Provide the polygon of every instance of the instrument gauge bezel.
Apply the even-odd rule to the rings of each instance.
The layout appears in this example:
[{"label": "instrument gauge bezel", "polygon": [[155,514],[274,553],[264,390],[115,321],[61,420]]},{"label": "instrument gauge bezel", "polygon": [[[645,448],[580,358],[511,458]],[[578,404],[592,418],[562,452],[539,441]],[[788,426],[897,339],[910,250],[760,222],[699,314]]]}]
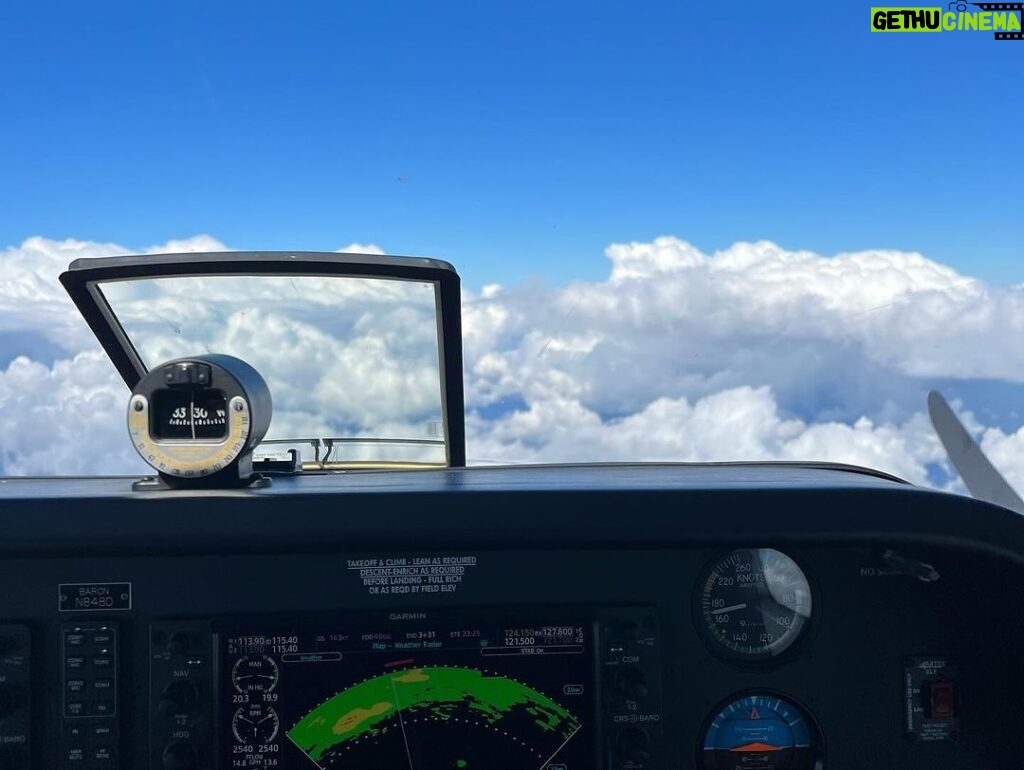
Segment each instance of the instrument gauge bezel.
[{"label": "instrument gauge bezel", "polygon": [[[816,631],[821,612],[820,595],[813,572],[806,567],[806,561],[799,552],[789,549],[784,550],[769,544],[757,546],[743,546],[735,548],[718,550],[700,569],[691,595],[691,613],[694,626],[705,647],[713,657],[740,669],[765,670],[782,665],[807,652]],[[706,586],[715,571],[736,554],[749,551],[770,551],[787,559],[799,571],[808,595],[810,613],[795,631],[793,637],[785,646],[773,651],[766,646],[763,653],[748,653],[740,652],[724,643],[712,630],[705,613],[704,603]]]}]

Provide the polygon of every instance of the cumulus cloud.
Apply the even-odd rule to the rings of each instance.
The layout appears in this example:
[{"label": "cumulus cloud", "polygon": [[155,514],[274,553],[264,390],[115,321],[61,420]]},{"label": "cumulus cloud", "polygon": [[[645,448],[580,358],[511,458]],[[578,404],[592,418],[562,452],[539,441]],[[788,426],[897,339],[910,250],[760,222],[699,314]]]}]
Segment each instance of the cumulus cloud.
[{"label": "cumulus cloud", "polygon": [[[71,239],[56,241],[34,236],[19,245],[0,250],[0,364],[7,365],[16,355],[30,355],[35,359],[51,363],[60,356],[72,357],[77,352],[96,347],[91,333],[80,318],[57,279],[72,260],[89,257],[121,256],[133,252],[117,244],[82,241]],[[189,239],[177,240],[145,249],[145,253],[174,253],[204,251],[222,251],[227,248],[211,236],[201,235]]]},{"label": "cumulus cloud", "polygon": [[[964,403],[983,408],[1000,424],[987,426],[995,442],[1024,419],[1016,413],[1024,370],[1024,290],[989,285],[918,254],[879,250],[826,257],[765,242],[739,244],[710,255],[677,238],[667,237],[648,243],[614,244],[605,253],[612,266],[606,281],[575,283],[558,289],[491,287],[464,300],[468,401],[475,414],[470,451],[488,459],[512,452],[520,459],[828,459],[882,467],[914,481],[947,485],[949,470],[924,416],[925,393],[938,386]],[[996,381],[1018,395],[995,404],[978,400]]]},{"label": "cumulus cloud", "polygon": [[0,448],[3,475],[69,475],[114,472],[145,473],[146,467],[126,439],[126,389],[101,351],[90,350],[78,353],[71,358],[58,360],[51,366],[18,355],[0,374]]},{"label": "cumulus cloud", "polygon": [[367,244],[362,244],[354,242],[336,251],[339,253],[364,254],[375,255],[385,255],[386,252],[379,246],[373,243]]},{"label": "cumulus cloud", "polygon": [[466,304],[467,345],[479,376],[469,381],[475,399],[499,400],[521,389],[529,399],[549,392],[571,395],[601,414],[633,414],[663,394],[696,398],[743,385],[770,385],[783,411],[814,421],[837,418],[850,424],[863,415],[897,420],[920,408],[923,380],[981,378],[1020,381],[1024,339],[1012,333],[1024,327],[1024,291],[989,286],[915,254],[881,251],[823,257],[806,252],[790,252],[770,243],[742,243],[710,256],[675,238],[661,238],[650,244],[613,245],[606,252],[613,266],[608,280],[547,291],[502,291],[496,296],[468,297]]},{"label": "cumulus cloud", "polygon": [[1024,428],[1024,426],[1008,434],[996,428],[987,428],[983,430],[980,443],[982,450],[1015,490],[1019,493],[1024,493]]},{"label": "cumulus cloud", "polygon": [[835,422],[810,423],[782,416],[769,387],[742,387],[724,390],[690,403],[686,398],[659,398],[637,413],[608,420],[571,399],[537,402],[500,420],[490,421],[474,416],[471,435],[477,436],[474,449],[489,458],[526,462],[627,460],[700,462],[731,460],[831,460],[884,469],[914,483],[928,484],[927,465],[942,461],[944,454],[924,415],[911,416],[904,424],[877,424],[865,417],[851,425]]},{"label": "cumulus cloud", "polygon": [[100,287],[147,365],[195,353],[229,353],[252,363],[268,382],[276,407],[269,438],[357,436],[380,436],[380,425],[402,422],[408,427],[400,437],[423,438],[442,414],[434,290],[430,283],[321,276],[202,276],[104,284]]},{"label": "cumulus cloud", "polygon": [[[1024,385],[1024,287],[996,287],[915,253],[875,250],[827,256],[788,250],[770,242],[742,243],[709,255],[677,237],[608,246],[606,279],[558,287],[489,285],[463,295],[469,457],[478,462],[633,460],[692,461],[743,459],[835,460],[877,467],[918,483],[958,488],[924,414],[925,391],[937,386],[952,397],[992,460],[1024,489]],[[344,284],[317,278],[228,285],[208,278],[155,286],[118,287],[113,297],[146,341],[144,353],[154,361],[199,351],[243,352],[275,385],[277,436],[369,429],[419,436],[438,410],[432,300],[409,284]],[[128,471],[138,466],[123,434],[124,391],[56,282],[56,275],[75,257],[128,253],[120,245],[34,238],[0,252],[0,381],[4,473]],[[218,251],[227,247],[207,235],[152,247],[148,251]],[[25,428],[58,421],[59,450]],[[375,244],[350,244],[339,251],[384,254]],[[219,309],[199,299],[221,291]]]}]

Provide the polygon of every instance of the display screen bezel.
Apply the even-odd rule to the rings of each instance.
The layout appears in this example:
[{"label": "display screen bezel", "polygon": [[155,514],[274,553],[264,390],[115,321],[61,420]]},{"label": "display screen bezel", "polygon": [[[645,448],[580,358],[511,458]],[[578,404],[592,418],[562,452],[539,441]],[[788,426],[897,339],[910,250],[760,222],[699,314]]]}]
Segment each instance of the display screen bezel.
[{"label": "display screen bezel", "polygon": [[[317,633],[328,634],[330,629],[346,628],[359,635],[389,630],[396,635],[433,629],[447,632],[456,626],[472,629],[486,628],[489,636],[504,628],[520,630],[547,626],[579,629],[582,649],[571,658],[573,665],[567,666],[569,653],[536,651],[542,644],[524,642],[513,655],[486,655],[490,667],[480,666],[496,676],[519,681],[566,708],[580,723],[575,733],[553,752],[573,767],[596,767],[599,705],[597,680],[598,636],[596,619],[578,608],[539,607],[534,608],[391,611],[370,610],[308,615],[268,615],[223,619],[215,624],[215,645],[218,667],[220,758],[222,766],[255,767],[259,765],[234,765],[239,744],[233,731],[233,720],[242,704],[231,673],[244,651],[237,643],[240,636],[262,638],[263,646],[275,637],[280,646],[270,655],[302,654],[309,650],[286,651],[298,636],[300,647]],[[359,661],[359,665],[322,689],[342,691],[377,671],[384,672],[387,655],[394,655],[404,666],[394,671],[429,669],[441,666],[460,668],[470,647],[410,648],[374,651],[344,648],[340,650],[348,656],[372,656]],[[281,682],[275,689],[274,706],[281,734],[299,727],[297,703],[306,706],[323,695],[322,691],[289,696],[284,676],[279,674]],[[318,762],[303,763],[287,737],[276,751],[280,770],[320,767]],[[276,660],[279,669],[288,666],[311,666],[319,663]],[[324,660],[337,672],[344,663]],[[370,666],[369,662],[375,654],[382,658]],[[539,682],[532,678],[536,671],[542,672]],[[259,654],[260,645],[254,645],[251,654]],[[561,688],[563,692],[551,693],[552,688]],[[326,667],[322,670],[325,675],[332,670]]]}]

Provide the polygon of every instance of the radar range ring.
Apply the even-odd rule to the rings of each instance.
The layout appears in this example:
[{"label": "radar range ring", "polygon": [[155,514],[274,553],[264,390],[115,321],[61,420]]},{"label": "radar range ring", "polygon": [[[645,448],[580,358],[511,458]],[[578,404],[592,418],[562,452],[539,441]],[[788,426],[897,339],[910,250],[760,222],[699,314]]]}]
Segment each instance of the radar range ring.
[{"label": "radar range ring", "polygon": [[[539,767],[545,767],[580,730],[581,720],[552,699],[528,685],[510,677],[459,666],[430,666],[393,670],[346,688],[317,706],[287,731],[287,736],[317,767],[346,769],[400,766],[408,753],[416,768]],[[469,732],[478,737],[467,741]]]}]

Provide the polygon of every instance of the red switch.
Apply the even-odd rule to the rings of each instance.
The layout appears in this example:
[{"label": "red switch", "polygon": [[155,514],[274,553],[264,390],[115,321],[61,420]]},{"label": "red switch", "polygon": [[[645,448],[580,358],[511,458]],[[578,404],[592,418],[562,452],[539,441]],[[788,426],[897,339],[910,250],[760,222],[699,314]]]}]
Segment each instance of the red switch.
[{"label": "red switch", "polygon": [[934,719],[951,719],[955,718],[954,688],[952,682],[939,680],[930,682],[930,717]]}]

